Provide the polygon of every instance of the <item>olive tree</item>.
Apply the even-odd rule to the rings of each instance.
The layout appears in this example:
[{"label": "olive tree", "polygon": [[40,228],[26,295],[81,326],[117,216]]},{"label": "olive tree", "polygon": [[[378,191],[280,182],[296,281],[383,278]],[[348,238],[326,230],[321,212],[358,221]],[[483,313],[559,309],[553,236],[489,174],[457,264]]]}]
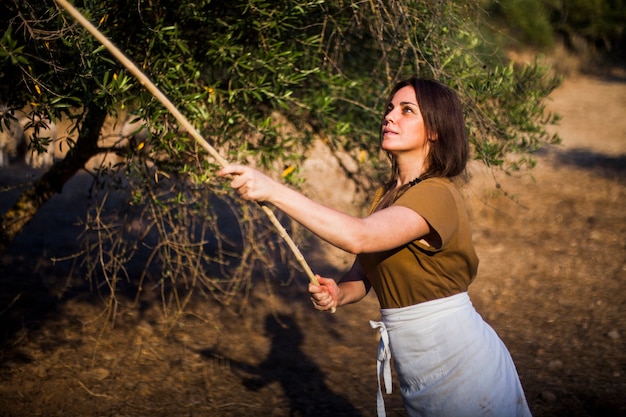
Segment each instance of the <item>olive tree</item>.
[{"label": "olive tree", "polygon": [[[348,173],[364,192],[372,191],[386,173],[387,161],[379,151],[378,132],[383,103],[392,84],[409,75],[436,78],[457,90],[464,104],[474,158],[499,169],[514,170],[532,162],[532,151],[558,139],[547,134],[546,128],[557,116],[546,114],[542,101],[558,84],[558,80],[539,64],[519,66],[509,62],[482,37],[477,25],[480,9],[472,2],[321,0],[149,1],[77,0],[74,5],[141,68],[227,160],[251,163],[297,188],[300,183],[299,168],[315,137],[323,137],[332,152],[352,155],[360,169]],[[113,306],[119,282],[130,282],[140,295],[149,281],[159,284],[165,306],[179,312],[195,290],[225,303],[250,291],[251,275],[260,261],[269,266],[276,260],[291,262],[288,252],[254,205],[233,199],[215,174],[217,166],[172,117],[103,47],[50,0],[7,0],[0,6],[3,34],[0,44],[0,99],[5,106],[2,123],[5,127],[18,109],[52,120],[72,120],[66,155],[26,189],[18,202],[0,218],[0,251],[4,250],[23,227],[65,183],[95,157],[114,154],[116,163],[103,163],[93,170],[92,205],[86,214],[80,254],[75,259],[91,278],[103,284]],[[147,135],[141,142],[129,140],[109,146],[102,139],[105,120],[127,113]],[[277,265],[259,269],[268,275],[279,270]],[[34,148],[42,149],[45,138],[35,138]]]}]

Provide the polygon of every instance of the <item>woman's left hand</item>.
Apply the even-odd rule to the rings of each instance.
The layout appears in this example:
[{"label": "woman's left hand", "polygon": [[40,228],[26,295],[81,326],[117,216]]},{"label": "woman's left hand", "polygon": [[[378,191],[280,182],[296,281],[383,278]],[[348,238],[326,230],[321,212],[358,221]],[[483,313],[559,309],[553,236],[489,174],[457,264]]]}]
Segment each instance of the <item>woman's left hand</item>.
[{"label": "woman's left hand", "polygon": [[338,305],[340,289],[334,279],[328,278],[323,278],[318,275],[316,275],[320,285],[316,285],[312,283],[309,283],[309,292],[311,296],[311,300],[317,310],[324,311],[329,310],[333,313]]}]

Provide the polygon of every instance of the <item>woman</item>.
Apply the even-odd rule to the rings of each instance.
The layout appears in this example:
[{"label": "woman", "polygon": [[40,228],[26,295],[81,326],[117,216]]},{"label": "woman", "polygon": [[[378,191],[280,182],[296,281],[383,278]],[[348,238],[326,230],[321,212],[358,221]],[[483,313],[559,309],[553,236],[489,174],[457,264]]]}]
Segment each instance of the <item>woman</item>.
[{"label": "woman", "polygon": [[412,78],[396,84],[390,95],[381,127],[381,147],[390,157],[392,164],[391,178],[375,196],[370,215],[364,218],[357,218],[326,207],[248,167],[230,166],[221,170],[220,175],[236,175],[231,184],[244,199],[269,202],[326,241],[357,256],[352,268],[338,284],[332,279],[319,277],[320,286],[310,284],[309,291],[315,307],[323,311],[359,301],[373,288],[381,305],[382,322],[371,322],[372,326],[380,329],[378,416],[385,414],[380,384],[380,372],[389,393],[391,389],[389,360],[392,353],[400,384],[402,397],[408,415],[456,417],[473,416],[531,416],[513,361],[508,351],[492,328],[485,323],[472,306],[467,291],[477,272],[478,260],[473,246],[466,207],[452,180],[464,173],[469,151],[467,133],[459,100],[451,89],[435,81]]}]

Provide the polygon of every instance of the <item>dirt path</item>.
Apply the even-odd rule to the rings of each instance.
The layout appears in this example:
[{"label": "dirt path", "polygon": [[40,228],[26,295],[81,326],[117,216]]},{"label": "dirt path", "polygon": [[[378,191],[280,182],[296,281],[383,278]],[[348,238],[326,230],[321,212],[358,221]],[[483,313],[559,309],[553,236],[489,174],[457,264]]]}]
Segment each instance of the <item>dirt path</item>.
[{"label": "dirt path", "polygon": [[564,80],[563,84],[552,94],[548,107],[562,115],[563,119],[557,130],[563,139],[562,148],[571,150],[580,149],[607,156],[620,157],[626,155],[626,91],[624,85],[625,79],[614,79],[610,80],[585,77],[578,77]]},{"label": "dirt path", "polygon": [[[51,231],[73,225],[67,210],[83,197],[87,185],[76,178],[75,193],[60,195],[45,216],[38,218],[0,265],[3,283],[0,322],[4,343],[0,361],[0,415],[5,416],[277,416],[375,416],[376,335],[367,322],[378,317],[374,296],[332,315],[313,312],[307,299],[304,281],[288,286],[258,282],[245,315],[241,316],[198,302],[167,334],[159,304],[130,309],[123,300],[115,329],[105,328],[102,302],[79,286],[57,298],[58,289],[64,285],[64,266],[32,261],[37,253],[49,255],[63,245]],[[582,77],[568,80],[553,94],[550,106],[564,116],[559,130],[564,144],[541,152],[532,175],[513,177],[495,176],[502,187],[496,190],[491,174],[477,167],[467,192],[482,267],[470,293],[479,312],[494,326],[512,352],[534,416],[626,416],[626,319],[624,315],[626,267],[626,82]],[[386,400],[389,417],[403,415],[397,384]],[[50,290],[34,298],[27,293],[33,284]],[[315,267],[331,274],[333,262]]]}]

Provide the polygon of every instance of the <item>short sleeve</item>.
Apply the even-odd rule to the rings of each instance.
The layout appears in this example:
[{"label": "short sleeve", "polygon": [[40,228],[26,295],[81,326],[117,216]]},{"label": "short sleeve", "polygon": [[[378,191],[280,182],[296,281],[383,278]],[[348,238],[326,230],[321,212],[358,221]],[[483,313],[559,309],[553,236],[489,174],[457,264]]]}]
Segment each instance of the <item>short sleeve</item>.
[{"label": "short sleeve", "polygon": [[458,210],[454,196],[449,187],[455,186],[445,179],[427,179],[417,184],[406,191],[393,205],[406,207],[411,209],[424,218],[441,239],[442,247],[446,247],[458,229]]}]

